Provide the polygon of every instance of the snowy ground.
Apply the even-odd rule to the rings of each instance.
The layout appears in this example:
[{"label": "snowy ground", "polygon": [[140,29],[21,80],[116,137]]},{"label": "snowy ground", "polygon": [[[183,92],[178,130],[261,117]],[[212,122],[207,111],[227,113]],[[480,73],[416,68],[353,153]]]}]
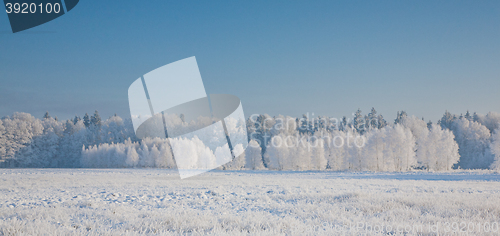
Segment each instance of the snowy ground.
[{"label": "snowy ground", "polygon": [[236,235],[241,234],[264,235],[316,235],[320,234],[337,235],[434,235],[436,231],[456,235],[498,235],[500,219],[500,175],[492,172],[412,173],[353,173],[321,172],[215,171],[181,181],[176,172],[171,170],[143,169],[98,170],[88,169],[1,169],[0,174],[0,235],[37,234],[55,235],[68,234],[102,235],[171,234],[193,234]]}]

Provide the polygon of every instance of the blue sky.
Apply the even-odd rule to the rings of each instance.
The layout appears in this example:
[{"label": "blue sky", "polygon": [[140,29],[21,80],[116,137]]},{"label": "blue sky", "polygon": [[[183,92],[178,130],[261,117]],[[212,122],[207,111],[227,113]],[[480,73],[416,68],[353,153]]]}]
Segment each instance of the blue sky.
[{"label": "blue sky", "polygon": [[116,113],[124,117],[129,117],[127,91],[131,83],[145,73],[169,63],[195,55],[208,93],[227,93],[237,95],[241,99],[247,116],[254,113],[280,114],[298,116],[306,112],[337,117],[350,114],[360,107],[366,115],[372,105],[389,120],[393,120],[398,110],[436,121],[447,110],[457,114],[469,110],[484,113],[491,111],[500,112],[500,1],[154,1],[82,1],[69,13],[44,25],[16,34],[11,33],[6,12],[0,14],[0,116],[9,115],[16,111],[28,112],[40,118],[45,111],[64,119],[98,110],[104,118]]}]

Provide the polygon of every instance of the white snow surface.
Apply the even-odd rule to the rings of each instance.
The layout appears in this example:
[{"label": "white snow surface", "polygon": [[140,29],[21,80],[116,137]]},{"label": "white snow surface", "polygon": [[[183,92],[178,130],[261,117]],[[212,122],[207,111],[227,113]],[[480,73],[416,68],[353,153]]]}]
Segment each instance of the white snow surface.
[{"label": "white snow surface", "polygon": [[317,171],[294,172],[290,171],[213,171],[181,181],[175,170],[155,169],[0,169],[0,235],[186,235],[419,235],[455,234],[462,235],[498,235],[500,219],[500,174],[490,171],[449,172],[363,173]]}]

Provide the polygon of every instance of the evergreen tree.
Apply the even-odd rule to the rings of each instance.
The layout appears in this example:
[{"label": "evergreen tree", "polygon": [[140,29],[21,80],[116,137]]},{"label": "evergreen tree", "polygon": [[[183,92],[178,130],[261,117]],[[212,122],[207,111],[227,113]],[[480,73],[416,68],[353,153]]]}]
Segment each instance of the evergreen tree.
[{"label": "evergreen tree", "polygon": [[397,114],[397,118],[395,120],[394,124],[401,124],[403,122],[404,118],[408,117],[407,116],[407,113],[404,111],[399,112],[398,110]]},{"label": "evergreen tree", "polygon": [[379,127],[378,120],[377,112],[373,106],[371,110],[371,111],[368,115],[368,128],[373,129],[373,128],[377,128]]},{"label": "evergreen tree", "polygon": [[73,118],[73,124],[75,125],[82,119],[78,116],[75,116],[74,120]]},{"label": "evergreen tree", "polygon": [[49,119],[52,117],[50,116],[48,111],[46,111],[45,115],[42,117],[45,119]]},{"label": "evergreen tree", "polygon": [[430,130],[433,124],[431,120],[429,120],[429,122],[427,124],[427,128]]},{"label": "evergreen tree", "polygon": [[365,131],[367,131],[371,129],[370,125],[370,121],[368,115],[365,115],[364,118],[364,123]]},{"label": "evergreen tree", "polygon": [[360,109],[358,109],[354,115],[354,119],[353,122],[354,128],[358,133],[363,134],[364,134],[365,130],[365,120],[364,120]]},{"label": "evergreen tree", "polygon": [[[88,125],[89,132],[86,133],[87,137],[87,144],[90,145],[98,145],[102,143],[106,143],[106,141],[102,142],[102,138],[103,138],[101,133],[102,127],[101,118],[98,112],[96,110],[94,114],[94,115],[91,116],[89,126]],[[84,118],[84,124],[85,122],[85,116]]]},{"label": "evergreen tree", "polygon": [[444,129],[451,129],[452,123],[457,119],[456,115],[452,115],[449,111],[445,111],[445,113],[441,119],[439,120],[438,124]]},{"label": "evergreen tree", "polygon": [[475,112],[474,111],[473,117],[473,121],[478,122],[479,122],[480,119],[478,114]]},{"label": "evergreen tree", "polygon": [[95,126],[100,127],[101,125],[101,118],[97,110],[96,110],[94,114],[91,118],[91,124],[93,124]]},{"label": "evergreen tree", "polygon": [[303,114],[301,119],[300,120],[300,125],[299,132],[301,133],[305,133],[309,131],[309,120],[306,114]]},{"label": "evergreen tree", "polygon": [[62,133],[66,136],[67,135],[72,135],[73,131],[73,128],[74,124],[69,120],[67,120],[65,124],[64,132]]},{"label": "evergreen tree", "polygon": [[348,128],[347,125],[348,127],[348,122],[346,116],[343,116],[341,123],[341,125],[339,127],[339,131],[344,131]]},{"label": "evergreen tree", "polygon": [[468,109],[464,117],[464,118],[470,121],[472,121],[472,117],[469,112],[469,111]]},{"label": "evergreen tree", "polygon": [[83,119],[85,127],[88,128],[89,128],[91,123],[90,118],[88,114],[89,113],[86,113]]},{"label": "evergreen tree", "polygon": [[384,117],[380,114],[377,119],[378,123],[378,129],[379,129],[383,128],[387,126],[387,121],[383,118]]}]

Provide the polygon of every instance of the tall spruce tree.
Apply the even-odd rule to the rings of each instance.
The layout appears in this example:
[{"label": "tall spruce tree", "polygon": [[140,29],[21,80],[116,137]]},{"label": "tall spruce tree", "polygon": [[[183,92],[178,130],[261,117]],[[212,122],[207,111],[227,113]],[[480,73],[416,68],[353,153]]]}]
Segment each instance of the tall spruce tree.
[{"label": "tall spruce tree", "polygon": [[43,117],[45,119],[49,119],[52,117],[50,116],[48,111],[47,110]]},{"label": "tall spruce tree", "polygon": [[100,127],[101,125],[101,118],[97,110],[96,110],[94,114],[91,118],[91,124],[95,126]]},{"label": "tall spruce tree", "polygon": [[365,121],[361,113],[361,111],[358,107],[358,109],[354,115],[354,119],[353,122],[354,128],[358,133],[363,134],[365,131]]},{"label": "tall spruce tree", "polygon": [[368,115],[368,124],[370,129],[377,128],[378,128],[378,119],[377,112],[374,107],[372,107],[371,111]]},{"label": "tall spruce tree", "polygon": [[86,113],[83,119],[83,122],[86,128],[89,128],[91,123],[90,121],[90,117],[89,117],[88,113]]},{"label": "tall spruce tree", "polygon": [[75,116],[73,120],[73,124],[75,125],[82,119],[78,116]]}]

